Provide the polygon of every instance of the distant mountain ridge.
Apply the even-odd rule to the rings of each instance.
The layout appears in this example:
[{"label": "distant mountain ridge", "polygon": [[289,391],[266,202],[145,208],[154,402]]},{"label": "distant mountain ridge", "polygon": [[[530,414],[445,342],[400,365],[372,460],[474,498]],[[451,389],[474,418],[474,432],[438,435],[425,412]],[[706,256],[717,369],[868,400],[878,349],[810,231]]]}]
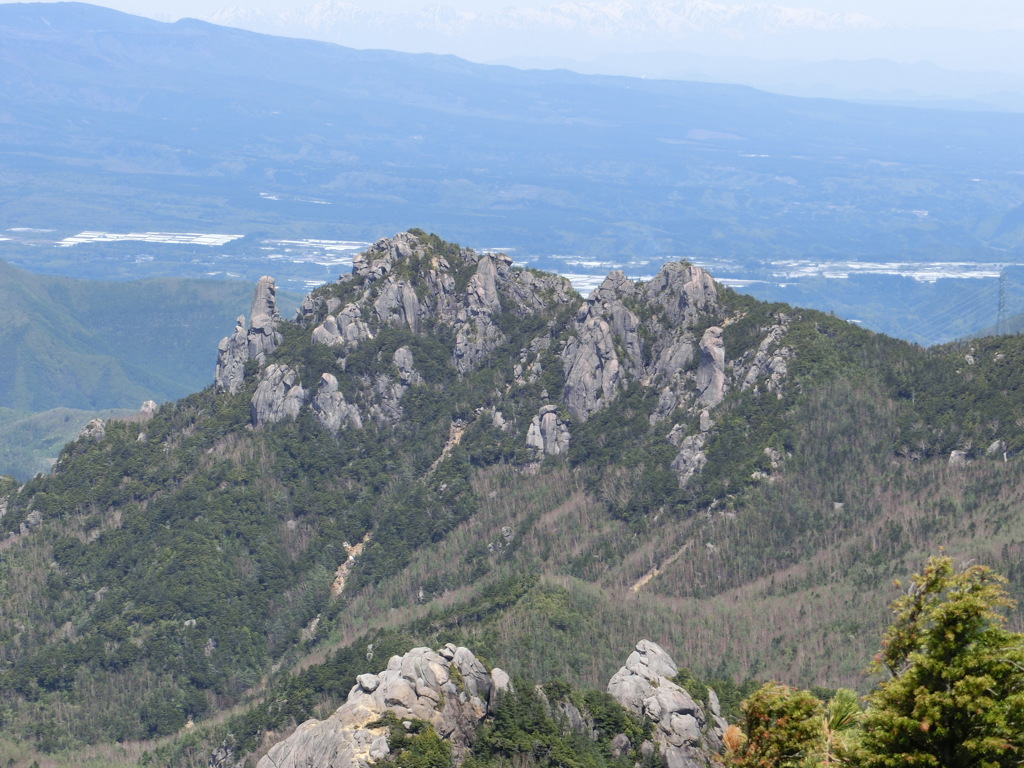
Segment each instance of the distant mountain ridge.
[{"label": "distant mountain ridge", "polygon": [[0,473],[24,478],[48,469],[64,444],[75,437],[88,420],[110,409],[137,410],[145,400],[170,401],[205,384],[213,357],[211,350],[225,321],[246,307],[251,299],[251,285],[235,281],[163,279],[114,283],[35,275],[0,261],[0,302],[5,309],[0,321],[0,336],[4,342],[0,379]]},{"label": "distant mountain ridge", "polygon": [[5,365],[0,380],[0,406],[23,411],[39,411],[60,406],[83,409],[138,407],[143,400],[173,400],[203,382],[210,357],[209,349],[218,325],[247,305],[252,288],[232,281],[158,280],[133,283],[105,283],[34,275],[0,261],[0,300],[6,308],[0,327],[5,343]]},{"label": "distant mountain ridge", "polygon": [[733,86],[592,76],[480,66],[450,57],[356,50],[307,41],[264,36],[190,20],[166,24],[72,3],[0,6],[5,121],[0,124],[6,155],[4,227],[48,227],[72,234],[82,230],[212,231],[373,241],[414,221],[485,248],[497,243],[519,258],[621,258],[640,274],[652,273],[661,259],[717,257],[751,263],[782,257],[925,256],[931,259],[1006,259],[1024,245],[1014,211],[1024,204],[1020,115],[913,110],[781,97]]}]

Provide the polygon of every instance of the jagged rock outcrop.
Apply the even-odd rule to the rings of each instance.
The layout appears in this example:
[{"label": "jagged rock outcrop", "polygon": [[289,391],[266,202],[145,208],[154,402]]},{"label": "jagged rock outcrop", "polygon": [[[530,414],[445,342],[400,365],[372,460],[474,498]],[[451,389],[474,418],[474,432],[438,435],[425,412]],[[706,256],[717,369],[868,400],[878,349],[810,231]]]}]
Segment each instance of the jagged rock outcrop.
[{"label": "jagged rock outcrop", "polygon": [[961,468],[967,466],[970,462],[970,460],[968,452],[961,450],[952,450],[949,456],[948,465],[951,467]]},{"label": "jagged rock outcrop", "polygon": [[478,254],[469,249],[445,249],[443,255],[435,250],[429,238],[408,232],[376,241],[368,250],[354,257],[352,274],[339,280],[340,285],[358,285],[359,296],[335,316],[330,302],[338,299],[310,297],[300,306],[299,321],[305,325],[315,325],[313,340],[318,343],[352,347],[363,339],[370,338],[383,326],[406,327],[419,334],[428,326],[446,326],[454,331],[453,366],[462,375],[479,366],[490,352],[506,340],[494,318],[505,309],[521,317],[561,306],[575,298],[570,285],[564,278],[512,269],[512,260],[504,254]]},{"label": "jagged rock outcrop", "polygon": [[267,356],[274,351],[281,340],[281,336],[276,329],[279,318],[276,306],[276,285],[273,277],[263,276],[258,281],[253,296],[250,313],[250,325],[248,335],[248,355],[250,359],[262,362]]},{"label": "jagged rock outcrop", "polygon": [[790,322],[788,317],[781,315],[778,323],[770,328],[765,338],[761,341],[753,358],[742,377],[741,390],[745,391],[758,385],[758,381],[763,380],[765,391],[776,392],[781,386],[784,379],[788,372],[787,364],[794,354],[791,348],[780,344],[786,333]]},{"label": "jagged rock outcrop", "polygon": [[224,338],[218,343],[218,353],[214,377],[215,384],[218,390],[234,394],[240,389],[244,378],[244,370],[245,364],[248,360],[248,350],[247,333],[244,316],[239,316],[236,321],[236,325],[232,335]]},{"label": "jagged rock outcrop", "polygon": [[[614,270],[591,295],[577,315],[573,336],[567,341],[561,354],[565,376],[563,399],[572,415],[583,421],[611,403],[630,381],[639,381],[646,387],[658,381],[662,388],[659,404],[650,421],[655,424],[686,402],[694,385],[693,373],[687,370],[698,344],[692,329],[702,320],[717,316],[720,310],[716,283],[702,269],[676,262],[665,265],[649,282],[638,284]],[[725,357],[719,328],[717,339],[706,333],[701,343],[704,379],[697,384],[698,396],[705,407],[716,405],[725,395]],[[644,308],[642,317],[635,311]]]},{"label": "jagged rock outcrop", "polygon": [[586,316],[576,336],[569,340],[563,354],[565,374],[565,385],[563,391],[563,399],[571,414],[584,421],[610,402],[616,395],[620,380],[620,367],[609,324],[598,317]]},{"label": "jagged rock outcrop", "polygon": [[347,403],[343,394],[339,391],[337,378],[333,374],[325,373],[321,376],[320,384],[316,394],[312,400],[313,411],[318,420],[326,429],[335,434],[344,426],[350,426],[356,429],[362,429],[362,421],[358,407],[353,404]]},{"label": "jagged rock outcrop", "polygon": [[264,276],[258,280],[251,303],[249,327],[246,331],[244,316],[239,316],[233,334],[221,340],[218,346],[218,354],[214,377],[217,390],[236,394],[243,383],[245,364],[250,360],[255,360],[262,364],[268,355],[274,351],[282,338],[276,326],[280,320],[276,307],[276,286],[273,277]]},{"label": "jagged rock outcrop", "polygon": [[721,402],[725,395],[725,350],[721,327],[712,326],[705,331],[700,342],[700,361],[696,376],[696,385],[699,401],[704,407],[712,407]]},{"label": "jagged rock outcrop", "polygon": [[408,284],[389,276],[386,280],[373,304],[373,308],[379,323],[383,325],[406,326],[414,332],[419,330],[420,303],[415,290]]},{"label": "jagged rock outcrop", "polygon": [[105,422],[101,419],[97,418],[89,421],[79,434],[77,439],[82,440],[100,441],[106,436],[106,427]]},{"label": "jagged rock outcrop", "polygon": [[395,424],[402,416],[401,399],[410,387],[423,382],[422,378],[415,368],[413,355],[409,348],[403,346],[394,351],[391,360],[398,377],[381,374],[364,382],[366,390],[370,394],[371,404],[368,410],[369,416],[376,422],[382,424]]},{"label": "jagged rock outcrop", "polygon": [[[432,336],[446,346],[450,357],[440,363],[461,376],[494,363],[491,353],[524,328],[534,329],[511,360],[504,387],[537,388],[521,394],[538,413],[476,407],[477,418],[489,418],[493,427],[523,435],[536,458],[567,453],[573,421],[585,421],[609,406],[632,385],[655,390],[659,396],[648,420],[653,428],[670,417],[675,424],[669,440],[679,449],[672,466],[684,486],[707,461],[704,448],[715,427],[714,412],[730,390],[779,391],[793,353],[784,343],[791,318],[778,314],[755,349],[725,350],[722,327],[738,318],[709,275],[700,268],[683,263],[666,264],[647,282],[637,282],[614,270],[582,304],[565,278],[515,268],[504,254],[479,254],[414,230],[379,240],[354,258],[352,273],[314,291],[302,302],[296,321],[309,332],[311,341],[337,351],[327,370],[307,370],[311,357],[266,366],[279,338],[273,280],[262,278],[254,294],[250,328],[240,318],[233,335],[220,342],[216,379],[219,390],[235,393],[241,386],[247,361],[258,360],[263,368],[252,406],[254,426],[293,417],[306,406],[328,430],[396,425],[403,417],[402,399],[410,387],[426,384],[412,359],[423,350],[431,387],[439,387],[437,345],[404,344],[396,349],[380,334]],[[298,370],[305,379],[320,379],[316,390],[306,391],[298,380]],[[368,353],[362,344],[377,339]]]},{"label": "jagged rock outcrop", "polygon": [[287,365],[271,364],[264,370],[251,400],[251,419],[253,426],[257,427],[278,422],[287,419],[297,419],[302,406],[306,401],[308,394],[298,380],[298,374]]},{"label": "jagged rock outcrop", "polygon": [[647,299],[663,308],[670,325],[677,327],[690,327],[703,315],[714,314],[718,309],[718,292],[717,285],[709,274],[699,267],[678,262],[673,262],[664,265],[654,277],[644,285],[644,293]]},{"label": "jagged rock outcrop", "polygon": [[[570,413],[578,419],[585,420],[615,399],[621,384],[625,384],[625,374],[630,371],[635,376],[642,372],[642,348],[638,332],[639,318],[623,303],[636,297],[636,286],[619,271],[613,271],[591,295],[577,314],[574,334],[567,342],[561,356],[565,375],[563,398]],[[623,353],[625,361],[619,359],[619,348]]]},{"label": "jagged rock outcrop", "polygon": [[713,764],[712,756],[722,749],[722,734],[726,726],[718,710],[718,699],[710,689],[707,709],[680,686],[672,681],[679,671],[674,661],[659,645],[647,640],[641,640],[624,665],[610,680],[607,690],[621,705],[634,714],[651,720],[655,726],[654,738],[660,750],[666,768],[707,768]]},{"label": "jagged rock outcrop", "polygon": [[412,352],[409,347],[404,346],[395,350],[392,359],[395,367],[398,373],[400,383],[405,387],[423,383],[423,379],[415,369],[414,358]]},{"label": "jagged rock outcrop", "polygon": [[705,433],[684,437],[679,444],[679,451],[670,466],[676,472],[679,479],[680,487],[685,487],[693,476],[701,471],[707,462],[707,456],[703,450],[707,439]]},{"label": "jagged rock outcrop", "polygon": [[450,742],[456,760],[464,756],[477,727],[493,705],[495,692],[508,686],[508,676],[496,669],[490,673],[468,649],[449,644],[437,652],[427,648],[415,648],[403,656],[393,656],[382,673],[359,675],[345,703],[326,720],[307,720],[288,738],[274,746],[259,762],[257,768],[308,768],[312,765],[336,768],[363,768],[387,757],[390,752],[387,728],[378,723],[389,711],[400,720],[417,719],[429,722],[440,736]]},{"label": "jagged rock outcrop", "polygon": [[[311,338],[313,342],[332,346],[339,345],[350,349],[355,347],[359,342],[374,337],[368,325],[362,318],[362,314],[359,308],[353,304],[349,304],[336,315],[328,314],[322,323],[313,330]],[[328,310],[332,303],[337,303],[336,299],[327,301]]]},{"label": "jagged rock outcrop", "polygon": [[547,405],[542,407],[531,423],[527,433],[526,442],[528,446],[536,450],[540,456],[565,454],[568,450],[570,438],[568,424],[557,416],[557,406]]}]

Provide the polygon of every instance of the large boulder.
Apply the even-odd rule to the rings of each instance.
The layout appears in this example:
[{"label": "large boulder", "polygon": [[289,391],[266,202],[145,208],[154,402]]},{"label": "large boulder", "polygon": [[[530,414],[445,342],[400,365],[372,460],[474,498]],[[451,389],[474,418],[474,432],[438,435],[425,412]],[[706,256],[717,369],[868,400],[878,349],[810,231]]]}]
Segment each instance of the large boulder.
[{"label": "large boulder", "polygon": [[377,674],[360,674],[343,705],[324,721],[312,719],[300,725],[293,734],[270,749],[256,768],[308,768],[312,766],[331,766],[335,768],[364,768],[389,756],[388,729],[379,722],[387,712],[401,720],[417,719],[431,723],[438,735],[450,742],[456,761],[465,756],[476,729],[487,713],[496,691],[507,684],[507,676],[496,669],[494,678],[468,649],[449,644],[439,651],[421,647],[390,659],[386,669]]},{"label": "large boulder", "polygon": [[542,407],[532,421],[528,429],[526,438],[527,446],[537,451],[539,458],[548,455],[561,455],[567,453],[569,447],[570,435],[567,423],[557,416],[557,407],[553,405],[547,405]]},{"label": "large boulder", "polygon": [[715,326],[707,328],[701,339],[699,347],[700,351],[700,360],[696,378],[696,387],[700,403],[706,407],[712,407],[721,402],[725,395],[725,351],[722,328]]},{"label": "large boulder", "polygon": [[714,757],[722,748],[722,734],[726,725],[718,710],[718,699],[709,688],[708,710],[673,680],[679,671],[672,657],[657,644],[647,640],[641,640],[622,668],[611,678],[607,690],[622,706],[634,714],[651,720],[655,726],[654,738],[667,768],[707,768],[714,763]]},{"label": "large boulder", "polygon": [[281,364],[271,364],[264,370],[251,400],[251,423],[257,427],[278,422],[287,419],[295,420],[309,395],[298,380],[298,374],[289,366]]},{"label": "large boulder", "polygon": [[323,426],[335,435],[344,426],[350,426],[356,429],[362,429],[362,420],[358,407],[347,402],[339,387],[337,379],[333,374],[323,372],[317,394],[313,397],[312,406],[314,414]]}]

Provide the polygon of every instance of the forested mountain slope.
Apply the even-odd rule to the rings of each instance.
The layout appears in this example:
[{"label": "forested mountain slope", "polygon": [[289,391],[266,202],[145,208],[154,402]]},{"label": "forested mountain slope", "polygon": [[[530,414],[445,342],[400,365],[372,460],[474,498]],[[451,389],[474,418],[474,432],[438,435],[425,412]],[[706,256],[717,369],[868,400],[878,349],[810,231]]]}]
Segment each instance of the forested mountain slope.
[{"label": "forested mountain slope", "polygon": [[175,399],[203,386],[202,360],[217,337],[216,320],[245,309],[253,288],[237,281],[163,279],[123,282],[104,282],[35,275],[0,261],[0,301],[6,309],[0,321],[0,333],[5,341],[4,367],[0,372],[0,405],[11,409],[37,412],[60,406],[84,409],[138,407],[142,401]]},{"label": "forested mountain slope", "polygon": [[252,286],[241,281],[182,279],[175,278],[114,282],[73,279],[33,274],[0,261],[0,336],[4,341],[3,364],[0,368],[0,473],[26,478],[48,469],[64,444],[75,437],[85,423],[107,409],[137,409],[145,400],[170,401],[202,387],[208,379],[209,350],[219,337],[223,318],[243,311],[251,300]]},{"label": "forested mountain slope", "polygon": [[889,579],[909,573],[936,547],[996,565],[1022,591],[1021,447],[1024,443],[1024,339],[1005,337],[928,350],[870,333],[823,313],[760,303],[723,288],[696,266],[669,263],[650,281],[635,284],[615,272],[585,301],[558,276],[513,268],[506,256],[475,253],[416,230],[376,242],[341,280],[311,292],[293,322],[278,317],[273,280],[260,280],[249,318],[219,345],[214,386],[134,421],[116,421],[67,447],[52,475],[4,487],[0,673],[8,734],[45,750],[163,735],[242,703],[231,720],[216,717],[155,754],[184,764],[231,733],[239,751],[267,749],[275,730],[340,704],[356,673],[380,671],[380,659],[418,645],[463,644],[514,674],[603,686],[641,636],[662,644],[684,668],[732,685],[752,676],[803,684],[868,686],[862,673],[885,622]]}]

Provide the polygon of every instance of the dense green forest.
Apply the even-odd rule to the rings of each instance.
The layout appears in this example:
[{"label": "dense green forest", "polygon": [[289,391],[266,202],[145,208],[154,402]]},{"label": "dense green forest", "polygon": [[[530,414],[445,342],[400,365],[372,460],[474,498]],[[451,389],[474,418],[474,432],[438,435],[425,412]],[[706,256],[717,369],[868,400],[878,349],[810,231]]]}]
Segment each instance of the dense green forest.
[{"label": "dense green forest", "polygon": [[[0,371],[0,473],[24,479],[49,470],[64,444],[74,439],[89,420],[114,416],[113,409],[136,411],[145,400],[170,401],[202,388],[207,383],[225,318],[235,317],[247,310],[252,296],[252,284],[229,280],[160,279],[108,282],[33,274],[0,261],[0,303],[6,309],[0,319],[0,334],[5,342],[4,365]],[[297,305],[297,296],[281,293],[281,306]]]},{"label": "dense green forest", "polygon": [[[586,303],[552,276],[518,270],[416,231],[349,277],[314,292],[298,322],[278,321],[279,344],[262,360],[248,360],[237,392],[212,387],[160,408],[151,418],[107,422],[104,436],[67,445],[53,474],[1,487],[0,616],[1,756],[17,765],[125,764],[200,765],[227,739],[251,762],[296,723],[339,706],[356,674],[378,671],[381,659],[419,645],[461,644],[524,679],[600,691],[638,639],[651,638],[717,691],[734,720],[760,681],[868,691],[875,679],[862,673],[888,620],[889,581],[911,574],[938,546],[1006,573],[1010,595],[1023,592],[1020,448],[1024,445],[1023,338],[995,337],[929,350],[874,334],[822,313],[760,303],[712,284],[702,306],[680,309],[653,288],[621,284]],[[275,367],[286,366],[312,392],[328,373],[347,405],[359,407],[363,423],[331,430],[307,402],[293,418],[260,423],[254,398]],[[570,353],[609,328],[601,366],[621,372],[596,409],[582,416],[570,411],[576,373]],[[692,389],[706,367],[712,328],[720,328],[725,351],[722,400],[708,406]],[[313,332],[340,308],[367,324],[368,334],[349,346],[315,343]],[[548,454],[527,441],[544,416],[570,433],[567,450]],[[703,440],[704,466],[684,483],[672,459],[689,438]],[[387,301],[405,286],[421,308],[414,321],[388,319]],[[689,344],[694,354],[671,371],[657,370],[660,360]],[[489,300],[485,276],[494,267],[494,298],[486,314],[472,301]],[[677,268],[696,285],[705,278],[684,265]]]}]

